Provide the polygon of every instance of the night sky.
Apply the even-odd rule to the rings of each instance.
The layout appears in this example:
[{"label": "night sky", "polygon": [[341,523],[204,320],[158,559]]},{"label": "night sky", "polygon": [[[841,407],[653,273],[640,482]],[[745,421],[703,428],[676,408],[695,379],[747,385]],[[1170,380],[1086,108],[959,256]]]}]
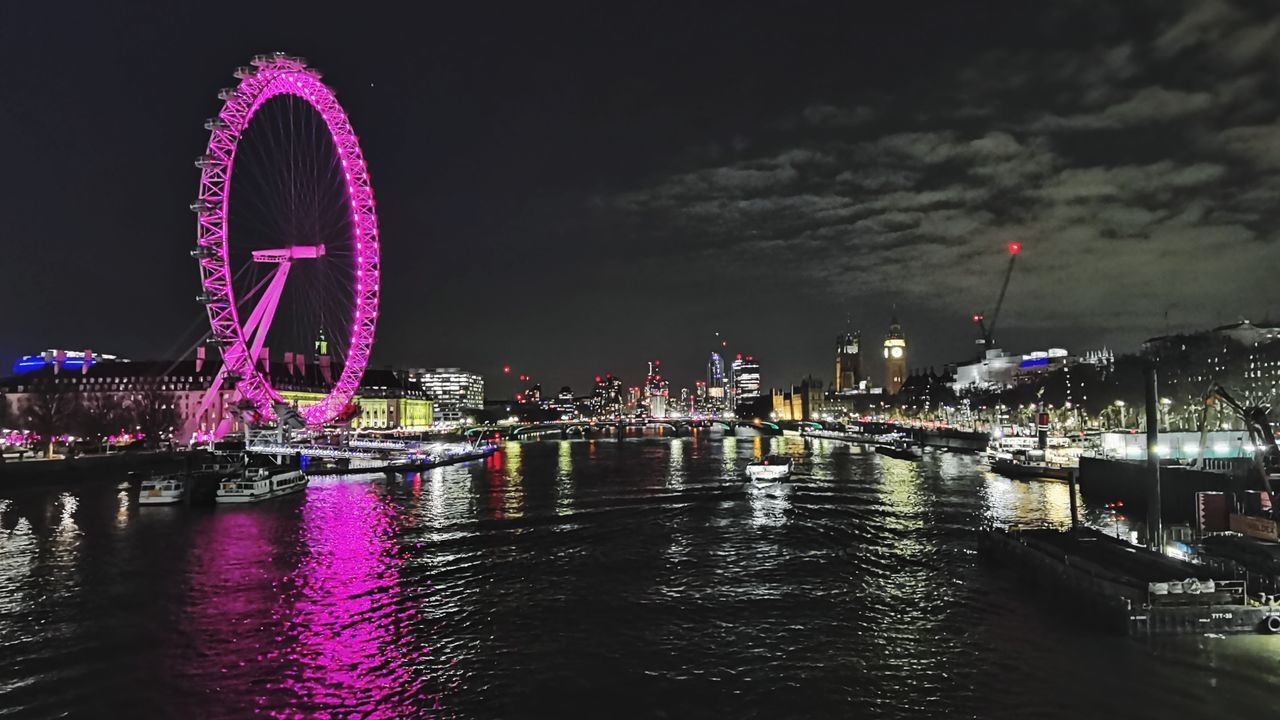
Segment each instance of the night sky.
[{"label": "night sky", "polygon": [[1280,11],[1267,2],[1019,2],[776,3],[772,10],[733,4],[417,4],[412,10],[374,3],[254,5],[160,3],[140,10],[110,3],[6,3],[0,13],[0,126],[9,170],[0,177],[0,363],[48,347],[84,348],[148,359],[185,349],[205,326],[194,259],[195,157],[204,150],[203,120],[219,109],[216,94],[255,53],[282,50],[307,57],[337,91],[362,141],[378,200],[383,244],[383,304],[374,363],[404,366],[464,366],[494,377],[505,362],[551,386],[586,391],[591,376],[609,371],[638,382],[647,358],[660,357],[677,387],[701,375],[717,331],[761,361],[765,385],[784,385],[811,371],[829,381],[834,340],[849,318],[875,352],[896,303],[915,368],[966,359],[975,352],[970,315],[993,305],[1010,240],[1025,243],[997,335],[1007,350],[1133,348],[1147,336],[1280,313],[1277,287],[1280,167]]}]

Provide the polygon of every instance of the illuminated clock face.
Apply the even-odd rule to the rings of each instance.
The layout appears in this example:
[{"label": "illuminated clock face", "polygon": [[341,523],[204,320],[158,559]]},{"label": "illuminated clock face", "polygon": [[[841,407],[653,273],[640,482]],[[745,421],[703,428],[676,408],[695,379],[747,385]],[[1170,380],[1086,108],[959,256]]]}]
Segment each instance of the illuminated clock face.
[{"label": "illuminated clock face", "polygon": [[903,348],[894,346],[891,350],[892,358],[901,358],[903,355]]}]

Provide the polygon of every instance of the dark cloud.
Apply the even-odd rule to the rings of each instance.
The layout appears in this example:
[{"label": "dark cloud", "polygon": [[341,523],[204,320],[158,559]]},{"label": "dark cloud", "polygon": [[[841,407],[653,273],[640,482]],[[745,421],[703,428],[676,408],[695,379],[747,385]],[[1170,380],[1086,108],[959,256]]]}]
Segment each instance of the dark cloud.
[{"label": "dark cloud", "polygon": [[[841,304],[902,302],[915,308],[922,326],[954,323],[990,303],[1002,266],[1003,243],[1021,239],[1026,245],[1002,325],[1006,341],[1014,346],[1056,336],[1078,345],[1137,341],[1161,329],[1171,306],[1178,326],[1203,325],[1271,311],[1276,295],[1271,275],[1278,257],[1276,205],[1280,183],[1266,174],[1280,166],[1280,125],[1273,112],[1278,81],[1275,41],[1280,20],[1225,2],[1149,3],[1137,31],[1107,42],[1072,48],[1024,49],[994,48],[974,54],[964,66],[939,72],[909,101],[808,106],[803,115],[810,122],[777,139],[794,158],[823,158],[821,163],[787,162],[781,155],[745,153],[730,163],[660,180],[617,196],[619,212],[661,214],[703,239],[757,235],[726,260],[740,277],[764,280],[782,257],[800,285],[833,308]],[[711,193],[685,179],[741,170],[755,168],[735,193]],[[967,349],[957,346],[926,359],[930,364],[962,357]],[[842,127],[840,134],[810,132],[810,126]],[[1257,121],[1237,126],[1242,115]]]}]

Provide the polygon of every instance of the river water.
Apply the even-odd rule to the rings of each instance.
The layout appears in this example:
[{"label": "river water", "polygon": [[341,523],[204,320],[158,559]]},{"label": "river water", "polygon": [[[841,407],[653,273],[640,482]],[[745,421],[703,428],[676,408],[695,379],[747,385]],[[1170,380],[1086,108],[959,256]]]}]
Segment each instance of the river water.
[{"label": "river water", "polygon": [[[1137,640],[1101,635],[1016,586],[1010,572],[978,558],[973,531],[986,523],[1067,523],[1069,500],[1064,483],[1010,481],[982,471],[974,456],[930,454],[919,464],[890,460],[838,442],[707,437],[510,443],[488,460],[393,479],[319,478],[301,495],[240,508],[144,507],[116,484],[0,498],[0,717],[243,717],[493,718],[572,717],[735,718],[942,717],[954,718],[1245,717],[1271,714],[1280,685],[1280,637],[1250,636]],[[779,499],[744,492],[742,467],[770,445],[797,458],[793,493]]]}]

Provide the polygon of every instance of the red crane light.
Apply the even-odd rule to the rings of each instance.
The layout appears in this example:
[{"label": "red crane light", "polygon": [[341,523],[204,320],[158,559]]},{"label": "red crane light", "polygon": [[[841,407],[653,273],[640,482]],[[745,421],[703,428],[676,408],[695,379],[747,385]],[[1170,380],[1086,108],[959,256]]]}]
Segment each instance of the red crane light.
[{"label": "red crane light", "polygon": [[982,314],[976,314],[972,316],[972,319],[974,323],[979,323],[984,319]]},{"label": "red crane light", "polygon": [[1019,254],[1022,247],[1022,244],[1018,242],[1010,242],[1008,245],[1008,250],[1011,255],[1015,255]]}]

